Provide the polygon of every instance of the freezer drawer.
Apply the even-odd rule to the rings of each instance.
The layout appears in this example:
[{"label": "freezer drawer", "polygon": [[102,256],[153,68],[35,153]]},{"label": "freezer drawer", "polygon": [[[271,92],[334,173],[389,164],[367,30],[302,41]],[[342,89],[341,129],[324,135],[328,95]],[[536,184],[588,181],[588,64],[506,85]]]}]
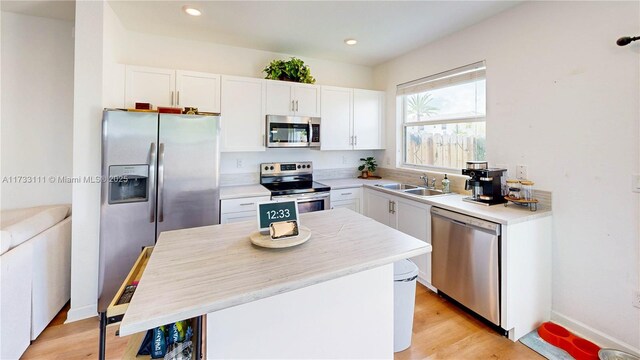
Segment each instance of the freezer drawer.
[{"label": "freezer drawer", "polygon": [[437,289],[488,320],[495,324],[500,326],[500,288],[499,263],[500,225],[475,218],[436,208],[432,208],[432,283]]}]

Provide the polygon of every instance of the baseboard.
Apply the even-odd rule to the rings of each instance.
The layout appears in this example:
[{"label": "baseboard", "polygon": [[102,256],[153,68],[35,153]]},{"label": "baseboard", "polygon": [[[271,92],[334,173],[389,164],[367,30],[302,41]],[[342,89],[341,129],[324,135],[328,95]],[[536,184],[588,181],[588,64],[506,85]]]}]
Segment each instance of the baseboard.
[{"label": "baseboard", "polygon": [[70,308],[67,314],[67,319],[65,320],[65,324],[97,316],[98,315],[97,310],[97,304],[93,304],[85,306],[78,308]]},{"label": "baseboard", "polygon": [[551,321],[563,326],[572,332],[601,346],[607,348],[612,348],[621,350],[640,356],[640,349],[634,347],[624,342],[614,338],[602,332],[592,328],[583,323],[566,316],[553,311],[551,313]]}]

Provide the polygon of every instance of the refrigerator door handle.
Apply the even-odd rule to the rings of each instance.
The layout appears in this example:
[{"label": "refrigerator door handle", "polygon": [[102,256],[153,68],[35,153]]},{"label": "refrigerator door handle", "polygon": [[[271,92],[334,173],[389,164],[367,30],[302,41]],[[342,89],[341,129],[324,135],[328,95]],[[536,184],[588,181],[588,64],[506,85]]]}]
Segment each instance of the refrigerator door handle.
[{"label": "refrigerator door handle", "polygon": [[164,219],[163,202],[164,174],[164,143],[159,143],[158,168],[158,221],[163,223]]},{"label": "refrigerator door handle", "polygon": [[157,154],[156,145],[153,141],[150,146],[149,155],[149,184],[150,182],[149,191],[149,195],[150,217],[149,219],[150,223],[155,222],[156,194],[156,186],[155,182],[156,176],[156,158]]}]

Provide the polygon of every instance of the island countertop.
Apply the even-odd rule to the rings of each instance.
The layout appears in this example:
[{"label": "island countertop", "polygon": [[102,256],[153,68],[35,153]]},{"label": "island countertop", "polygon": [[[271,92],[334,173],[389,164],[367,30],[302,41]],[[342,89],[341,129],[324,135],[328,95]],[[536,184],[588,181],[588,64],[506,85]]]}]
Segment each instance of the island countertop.
[{"label": "island countertop", "polygon": [[250,244],[249,234],[256,230],[256,222],[252,221],[163,232],[160,236],[121,324],[120,335],[127,335],[234,306],[309,286],[426,253],[431,251],[431,245],[347,209],[332,210],[301,214],[300,223],[311,230],[312,236],[305,244],[285,249],[264,249]]}]

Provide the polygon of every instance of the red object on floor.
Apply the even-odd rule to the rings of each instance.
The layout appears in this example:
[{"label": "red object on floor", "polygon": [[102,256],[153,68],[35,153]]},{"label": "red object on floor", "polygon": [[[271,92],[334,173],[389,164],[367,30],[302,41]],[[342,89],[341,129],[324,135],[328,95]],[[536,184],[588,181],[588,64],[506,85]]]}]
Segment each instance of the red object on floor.
[{"label": "red object on floor", "polygon": [[591,342],[573,334],[563,327],[559,325],[549,322],[544,322],[538,329],[538,333],[540,337],[549,343],[566,351],[577,360],[599,360],[598,354],[600,347]]}]

